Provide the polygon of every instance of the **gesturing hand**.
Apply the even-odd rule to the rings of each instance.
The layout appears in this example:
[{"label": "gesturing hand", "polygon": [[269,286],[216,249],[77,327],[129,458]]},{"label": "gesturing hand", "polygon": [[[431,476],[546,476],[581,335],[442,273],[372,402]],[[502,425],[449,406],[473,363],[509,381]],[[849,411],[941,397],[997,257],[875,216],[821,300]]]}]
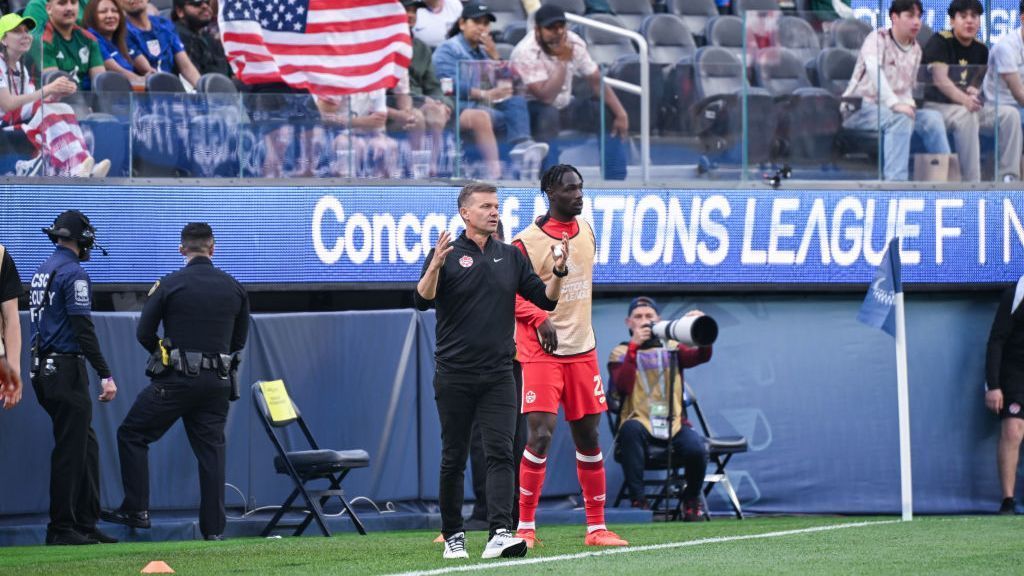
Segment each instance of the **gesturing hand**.
[{"label": "gesturing hand", "polygon": [[451,234],[446,229],[440,233],[436,246],[435,244],[433,257],[430,266],[436,270],[442,267],[447,256],[455,247],[450,244],[451,240]]},{"label": "gesturing hand", "polygon": [[560,273],[566,271],[569,254],[569,241],[568,234],[563,231],[561,242],[560,244],[552,245],[551,249],[554,260],[554,269]]}]

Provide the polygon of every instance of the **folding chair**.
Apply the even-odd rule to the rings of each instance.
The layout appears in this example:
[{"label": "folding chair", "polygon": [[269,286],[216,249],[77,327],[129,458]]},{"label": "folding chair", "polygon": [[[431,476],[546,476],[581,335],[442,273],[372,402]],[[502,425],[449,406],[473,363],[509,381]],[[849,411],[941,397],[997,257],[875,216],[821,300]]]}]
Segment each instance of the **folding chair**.
[{"label": "folding chair", "polygon": [[[340,451],[320,449],[304,421],[298,408],[291,399],[282,380],[254,382],[251,389],[255,409],[260,416],[267,432],[278,453],[274,458],[274,467],[277,473],[289,475],[296,486],[261,533],[261,537],[267,537],[274,529],[295,528],[293,536],[300,536],[314,519],[325,537],[332,536],[323,515],[323,505],[333,496],[337,497],[360,534],[366,535],[364,526],[344,496],[341,482],[353,468],[366,468],[369,464],[369,454],[363,450],[348,450]],[[276,431],[297,422],[311,449],[300,451],[287,451]],[[305,508],[293,508],[307,512],[305,519],[298,524],[278,524],[286,511],[293,510],[292,503],[301,495],[306,504]],[[330,486],[325,490],[311,490],[305,486],[308,482],[320,479],[328,480]]]},{"label": "folding chair", "polygon": [[709,495],[715,484],[719,484],[725,490],[737,519],[743,519],[740,503],[734,488],[725,471],[726,466],[734,454],[748,452],[748,442],[745,436],[715,436],[707,423],[696,396],[688,383],[684,382],[687,399],[687,405],[692,406],[708,444],[709,464],[715,464],[715,470],[706,474],[703,492],[705,499]]}]

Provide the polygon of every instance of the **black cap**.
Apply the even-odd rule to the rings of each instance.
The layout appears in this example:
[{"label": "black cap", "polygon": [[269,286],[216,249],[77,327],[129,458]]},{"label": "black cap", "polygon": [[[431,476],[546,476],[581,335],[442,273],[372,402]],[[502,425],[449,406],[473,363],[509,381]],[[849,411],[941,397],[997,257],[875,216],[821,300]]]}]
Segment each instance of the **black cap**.
[{"label": "black cap", "polygon": [[461,16],[462,19],[475,19],[483,17],[487,17],[492,23],[496,21],[496,18],[488,6],[484,3],[476,1],[470,1],[465,4]]},{"label": "black cap", "polygon": [[557,23],[567,23],[566,12],[560,7],[553,4],[544,4],[535,12],[534,17],[536,25],[542,27],[547,27]]},{"label": "black cap", "polygon": [[411,8],[427,8],[426,3],[421,0],[402,0],[402,4],[406,9]]},{"label": "black cap", "polygon": [[43,232],[49,236],[52,242],[56,243],[61,238],[79,241],[80,246],[87,248],[91,246],[95,238],[95,229],[91,224],[87,216],[77,210],[68,210],[61,213],[55,220],[52,226],[47,228],[42,228]]},{"label": "black cap", "polygon": [[631,301],[628,308],[627,316],[630,316],[635,309],[639,307],[650,307],[655,310],[656,313],[660,314],[660,309],[657,303],[653,298],[645,296],[638,296]]}]

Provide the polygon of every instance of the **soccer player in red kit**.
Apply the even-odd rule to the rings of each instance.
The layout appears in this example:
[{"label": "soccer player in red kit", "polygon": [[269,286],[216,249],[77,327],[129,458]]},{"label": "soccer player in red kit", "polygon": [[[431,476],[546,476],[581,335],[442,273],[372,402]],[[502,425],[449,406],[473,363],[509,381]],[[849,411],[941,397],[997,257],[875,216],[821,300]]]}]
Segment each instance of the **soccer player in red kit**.
[{"label": "soccer player in red kit", "polygon": [[591,323],[592,281],[596,244],[594,233],[589,223],[577,217],[583,209],[583,180],[577,169],[569,165],[555,165],[544,174],[540,187],[549,199],[549,211],[517,235],[513,242],[527,257],[540,277],[545,280],[552,275],[553,254],[549,247],[553,240],[567,239],[571,247],[557,307],[549,314],[521,298],[517,298],[516,344],[523,371],[523,389],[522,408],[528,419],[529,437],[520,466],[520,516],[517,533],[531,548],[536,540],[535,514],[545,476],[548,447],[556,424],[559,404],[563,407],[576,447],[577,471],[583,493],[587,526],[586,544],[596,546],[624,546],[629,544],[605,526],[606,479],[598,432],[601,417],[607,406],[596,353],[596,342]]}]

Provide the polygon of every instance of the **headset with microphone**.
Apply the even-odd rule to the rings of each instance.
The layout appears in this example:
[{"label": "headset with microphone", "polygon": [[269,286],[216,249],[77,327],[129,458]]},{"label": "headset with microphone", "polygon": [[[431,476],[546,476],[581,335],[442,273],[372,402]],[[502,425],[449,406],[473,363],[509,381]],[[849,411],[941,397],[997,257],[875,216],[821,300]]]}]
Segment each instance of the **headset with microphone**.
[{"label": "headset with microphone", "polygon": [[77,241],[80,250],[79,261],[88,261],[90,254],[90,250],[94,247],[100,251],[102,255],[108,256],[108,251],[96,242],[96,230],[85,214],[77,210],[67,210],[58,216],[51,227],[45,227],[41,229],[55,245],[59,239],[68,239]]}]

